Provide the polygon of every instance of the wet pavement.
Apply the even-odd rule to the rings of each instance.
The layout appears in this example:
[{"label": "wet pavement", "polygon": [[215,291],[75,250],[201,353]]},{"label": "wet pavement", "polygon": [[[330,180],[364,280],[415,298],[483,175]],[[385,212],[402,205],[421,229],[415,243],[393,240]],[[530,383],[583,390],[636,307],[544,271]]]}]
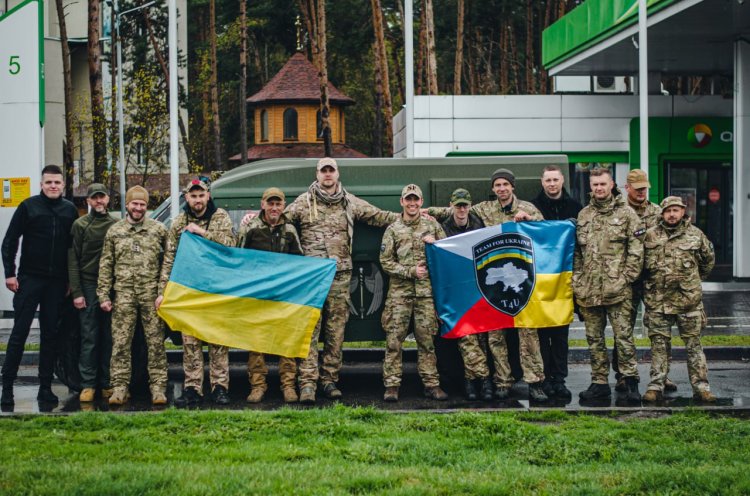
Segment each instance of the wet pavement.
[{"label": "wet pavement", "polygon": [[[345,396],[338,403],[349,406],[367,406],[389,411],[539,411],[552,408],[572,412],[606,413],[611,412],[656,412],[667,413],[689,409],[717,411],[746,416],[750,415],[750,361],[718,361],[709,363],[709,379],[712,390],[719,399],[716,404],[702,404],[693,402],[685,362],[674,362],[669,376],[678,386],[678,391],[666,395],[665,401],[659,404],[626,404],[613,389],[612,399],[593,402],[580,402],[577,394],[588,387],[590,380],[590,367],[586,364],[572,364],[567,383],[574,396],[569,403],[559,400],[537,403],[528,401],[528,387],[522,381],[516,384],[508,401],[466,401],[462,396],[461,381],[442,384],[451,397],[446,401],[435,401],[424,398],[414,363],[406,363],[399,403],[387,403],[382,401],[383,390],[380,363],[362,363],[346,364],[339,384]],[[82,411],[110,411],[127,412],[160,411],[171,407],[175,397],[180,397],[182,386],[182,372],[179,366],[171,365],[168,392],[169,405],[165,407],[152,407],[147,392],[134,392],[134,397],[123,407],[111,407],[103,400],[81,405],[76,394],[68,391],[67,387],[57,382],[52,387],[61,400],[58,405],[39,404],[36,400],[38,385],[35,367],[22,367],[15,389],[15,408],[0,415],[47,413],[60,414]],[[329,407],[337,402],[320,398],[313,407],[297,404],[285,405],[282,400],[275,367],[271,367],[269,378],[269,389],[263,402],[259,404],[248,404],[245,399],[249,391],[245,367],[233,365],[231,371],[230,393],[231,403],[225,406],[218,406],[212,403],[207,394],[199,409],[236,410],[275,410],[285,406],[296,409]],[[649,363],[641,363],[638,370],[642,379],[640,387],[641,394],[646,391]]]}]

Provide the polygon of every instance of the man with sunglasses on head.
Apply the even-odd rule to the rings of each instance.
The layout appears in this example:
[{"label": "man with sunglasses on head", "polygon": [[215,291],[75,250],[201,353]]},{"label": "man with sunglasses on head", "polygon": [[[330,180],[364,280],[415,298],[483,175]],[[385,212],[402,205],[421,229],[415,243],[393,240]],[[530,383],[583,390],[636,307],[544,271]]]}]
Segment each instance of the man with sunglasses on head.
[{"label": "man with sunglasses on head", "polygon": [[[206,178],[196,178],[189,181],[184,190],[185,204],[182,211],[173,222],[166,239],[164,259],[159,286],[159,295],[155,302],[157,310],[163,301],[163,293],[171,273],[181,235],[188,232],[225,246],[235,246],[236,240],[231,219],[226,211],[216,207],[211,198],[209,185]],[[203,380],[204,372],[203,347],[204,343],[196,337],[182,333],[184,384],[182,396],[175,399],[175,407],[187,407],[196,405],[203,400]],[[224,405],[229,404],[229,362],[228,347],[207,342],[208,346],[211,397],[214,403]]]}]

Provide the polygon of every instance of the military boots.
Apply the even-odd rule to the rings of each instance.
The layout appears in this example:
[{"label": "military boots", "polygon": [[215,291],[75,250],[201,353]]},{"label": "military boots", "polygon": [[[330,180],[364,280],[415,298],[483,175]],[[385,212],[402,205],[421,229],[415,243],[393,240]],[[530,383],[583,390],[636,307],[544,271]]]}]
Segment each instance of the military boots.
[{"label": "military boots", "polygon": [[472,401],[476,401],[478,398],[476,388],[473,379],[465,379],[464,390],[465,396],[467,400]]},{"label": "military boots", "polygon": [[589,388],[579,393],[579,397],[581,400],[585,400],[606,399],[611,398],[611,390],[608,384],[602,384],[592,383]]},{"label": "military boots", "polygon": [[2,391],[2,395],[0,399],[0,404],[4,407],[9,407],[14,406],[14,399],[13,382],[9,382],[3,381]]},{"label": "military boots", "polygon": [[641,399],[641,396],[638,389],[638,377],[626,377],[625,381],[627,388],[626,400],[631,403],[640,403]]},{"label": "military boots", "polygon": [[486,378],[481,379],[481,385],[480,396],[483,401],[491,401],[493,398],[493,384],[490,378],[486,376]]}]

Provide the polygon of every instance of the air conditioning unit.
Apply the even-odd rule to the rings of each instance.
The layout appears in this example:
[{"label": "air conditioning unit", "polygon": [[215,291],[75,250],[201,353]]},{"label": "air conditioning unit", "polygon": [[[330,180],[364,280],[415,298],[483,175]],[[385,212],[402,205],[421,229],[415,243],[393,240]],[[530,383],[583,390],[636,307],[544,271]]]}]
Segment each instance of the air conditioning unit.
[{"label": "air conditioning unit", "polygon": [[626,93],[630,92],[628,78],[620,76],[593,76],[593,84],[592,84],[594,93]]}]

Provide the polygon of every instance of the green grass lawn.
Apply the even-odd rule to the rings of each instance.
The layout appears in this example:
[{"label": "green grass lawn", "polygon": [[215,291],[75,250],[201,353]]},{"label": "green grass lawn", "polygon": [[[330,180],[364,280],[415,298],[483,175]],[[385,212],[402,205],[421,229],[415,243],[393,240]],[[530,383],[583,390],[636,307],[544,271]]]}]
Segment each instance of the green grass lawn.
[{"label": "green grass lawn", "polygon": [[170,410],[162,413],[124,414],[84,413],[67,416],[37,416],[0,418],[0,492],[4,494],[115,495],[166,494],[193,495],[218,494],[498,494],[750,494],[750,421],[691,412],[657,418],[576,416],[560,412],[538,413],[424,413],[396,414],[367,409],[336,407],[328,409],[227,412],[185,412]]}]

